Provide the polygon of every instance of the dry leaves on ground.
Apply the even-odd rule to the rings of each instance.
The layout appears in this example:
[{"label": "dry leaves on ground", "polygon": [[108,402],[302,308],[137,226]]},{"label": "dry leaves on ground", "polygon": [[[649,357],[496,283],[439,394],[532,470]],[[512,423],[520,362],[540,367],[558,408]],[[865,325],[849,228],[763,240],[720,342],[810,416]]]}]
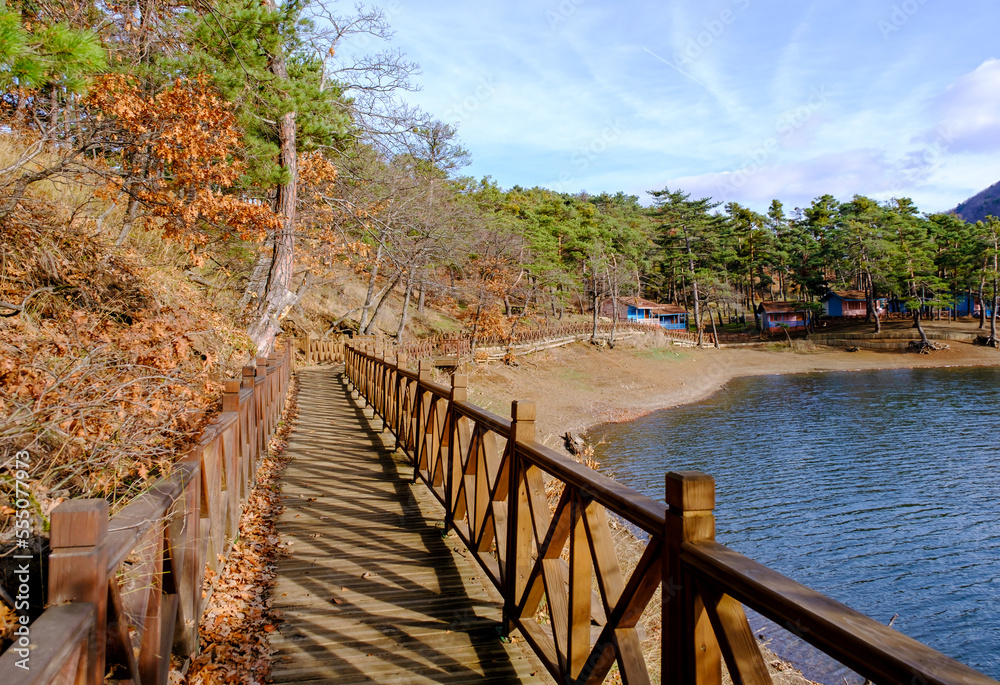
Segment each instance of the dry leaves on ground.
[{"label": "dry leaves on ground", "polygon": [[240,535],[221,574],[205,582],[212,588],[200,629],[200,653],[191,663],[186,682],[190,685],[217,685],[225,683],[256,685],[264,683],[271,670],[272,653],[268,637],[279,619],[271,610],[271,592],[275,575],[275,560],[280,555],[275,521],[283,508],[280,502],[279,479],[288,459],[285,455],[286,439],[297,413],[298,380],[293,377],[283,425],[271,441],[270,453],[258,469],[256,486],[248,499],[240,523]]}]

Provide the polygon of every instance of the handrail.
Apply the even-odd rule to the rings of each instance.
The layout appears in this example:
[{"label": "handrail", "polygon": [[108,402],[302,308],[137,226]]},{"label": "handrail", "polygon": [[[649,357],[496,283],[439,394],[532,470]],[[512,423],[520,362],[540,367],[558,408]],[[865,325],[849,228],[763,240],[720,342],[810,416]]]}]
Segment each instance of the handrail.
[{"label": "handrail", "polygon": [[[291,379],[292,347],[287,343],[281,353],[258,358],[243,369],[242,379],[226,381],[221,414],[206,427],[193,449],[174,464],[174,469],[109,519],[106,500],[80,499],[61,503],[51,514],[48,607],[27,629],[35,649],[30,652],[30,672],[20,667],[18,650],[12,647],[0,655],[0,683],[29,683],[40,685],[67,682],[101,685],[110,668],[118,678],[148,685],[166,685],[171,654],[191,658],[198,648],[198,626],[202,613],[202,588],[206,567],[217,571],[237,535],[242,506],[254,484],[258,465],[278,424]],[[130,628],[136,633],[138,650],[134,650]]]},{"label": "handrail", "polygon": [[2,682],[23,685],[43,685],[54,682],[73,682],[79,661],[87,661],[80,658],[87,647],[87,642],[95,623],[94,605],[88,603],[75,603],[53,607],[47,610],[30,625],[30,646],[20,646],[17,640],[3,655],[10,654],[14,662],[21,661],[26,668],[15,667],[18,671],[2,671],[7,677]]},{"label": "handrail", "polygon": [[923,644],[715,542],[701,541],[682,545],[684,562],[709,582],[724,588],[728,594],[780,625],[793,627],[798,635],[858,673],[875,682],[911,682],[918,673],[925,683],[993,683],[991,679],[965,665],[933,652]]},{"label": "handrail", "polygon": [[[520,330],[508,335],[496,335],[478,338],[471,333],[453,334],[442,334],[394,346],[395,351],[412,359],[430,358],[436,356],[467,356],[473,353],[472,340],[476,340],[476,349],[480,351],[499,348],[507,350],[537,342],[556,341],[569,337],[583,337],[591,334],[594,328],[592,323],[550,325],[537,328]],[[687,330],[665,329],[654,321],[622,321],[615,324],[598,322],[597,332],[607,336],[613,328],[620,333],[636,332],[663,336],[667,340],[689,344],[696,344],[699,334]],[[310,334],[296,339],[296,347],[303,355],[307,364],[315,362],[344,363],[346,340],[324,340],[315,338]],[[752,338],[746,334],[721,333],[716,335],[704,330],[703,343],[711,345],[717,340],[721,343],[751,342]],[[354,342],[375,340],[375,336],[361,336],[354,338]]]},{"label": "handrail", "polygon": [[[346,378],[350,388],[396,438],[396,446],[408,455],[416,473],[443,506],[446,525],[458,535],[504,598],[504,631],[518,629],[559,683],[602,683],[616,662],[624,683],[650,683],[650,671],[636,627],[658,588],[662,590],[660,682],[671,685],[719,685],[723,659],[735,683],[761,685],[772,682],[744,612],[744,603],[797,635],[878,684],[998,685],[996,681],[715,542],[715,480],[698,472],[666,473],[664,505],[535,442],[535,406],[514,401],[509,420],[468,402],[468,376],[455,374],[449,391],[429,379],[431,363],[421,360],[416,372],[408,369],[406,352],[389,359],[380,343],[348,342],[345,351]],[[630,575],[623,572],[609,532],[609,515],[622,518],[648,534],[642,554]]]},{"label": "handrail", "polygon": [[571,486],[585,492],[587,496],[650,535],[661,535],[667,511],[666,505],[621,484],[606,476],[539,443],[519,441],[517,445],[519,452],[525,460],[543,469],[546,473]]}]

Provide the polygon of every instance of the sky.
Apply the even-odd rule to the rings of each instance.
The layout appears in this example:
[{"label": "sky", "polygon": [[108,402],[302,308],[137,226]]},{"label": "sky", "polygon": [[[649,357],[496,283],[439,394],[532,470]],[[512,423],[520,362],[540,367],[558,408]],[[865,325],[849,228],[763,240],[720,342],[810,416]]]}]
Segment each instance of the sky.
[{"label": "sky", "polygon": [[583,0],[380,0],[395,34],[391,42],[421,66],[420,89],[405,98],[444,122],[454,124],[473,161],[462,173],[495,179],[503,188],[540,186],[564,192],[628,192],[648,201],[647,191],[669,188],[765,211],[775,197],[792,210],[827,192],[844,201],[859,193],[882,200],[908,196],[926,213],[946,210],[1000,179],[1000,68],[995,26],[1000,25],[1000,4],[992,0],[794,0],[678,0],[659,2]]}]

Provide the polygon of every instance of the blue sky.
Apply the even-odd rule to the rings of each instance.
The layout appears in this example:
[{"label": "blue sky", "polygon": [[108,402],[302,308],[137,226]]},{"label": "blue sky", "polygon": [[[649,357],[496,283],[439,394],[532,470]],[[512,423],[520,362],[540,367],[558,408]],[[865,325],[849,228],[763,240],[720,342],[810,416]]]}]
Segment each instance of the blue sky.
[{"label": "blue sky", "polygon": [[444,121],[455,124],[474,161],[465,173],[493,177],[503,186],[542,186],[569,192],[625,191],[645,198],[647,190],[681,188],[694,196],[739,201],[761,211],[776,197],[791,210],[826,192],[847,200],[856,192],[879,198],[912,197],[923,211],[943,211],[1000,179],[1000,64],[995,31],[1000,22],[1000,5],[993,0],[844,0],[823,2],[744,0],[686,0],[658,3],[569,0],[456,2],[449,0],[385,0],[381,4],[396,32],[393,43],[422,66],[421,91],[406,98]]}]

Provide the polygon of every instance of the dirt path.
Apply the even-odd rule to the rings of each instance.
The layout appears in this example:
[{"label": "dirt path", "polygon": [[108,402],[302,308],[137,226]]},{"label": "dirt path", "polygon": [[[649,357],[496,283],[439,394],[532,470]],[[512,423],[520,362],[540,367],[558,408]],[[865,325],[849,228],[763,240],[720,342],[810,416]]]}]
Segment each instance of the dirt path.
[{"label": "dirt path", "polygon": [[703,400],[735,378],[752,375],[903,368],[1000,365],[1000,352],[961,342],[949,342],[950,348],[927,355],[897,352],[847,351],[798,342],[790,349],[784,342],[768,347],[709,349],[662,346],[650,346],[649,342],[627,340],[610,350],[580,343],[522,358],[517,368],[494,364],[470,368],[470,400],[503,416],[509,416],[511,399],[533,401],[537,404],[540,439],[551,447],[562,442],[558,437],[568,430],[578,434],[599,423],[629,420],[656,410]]}]

